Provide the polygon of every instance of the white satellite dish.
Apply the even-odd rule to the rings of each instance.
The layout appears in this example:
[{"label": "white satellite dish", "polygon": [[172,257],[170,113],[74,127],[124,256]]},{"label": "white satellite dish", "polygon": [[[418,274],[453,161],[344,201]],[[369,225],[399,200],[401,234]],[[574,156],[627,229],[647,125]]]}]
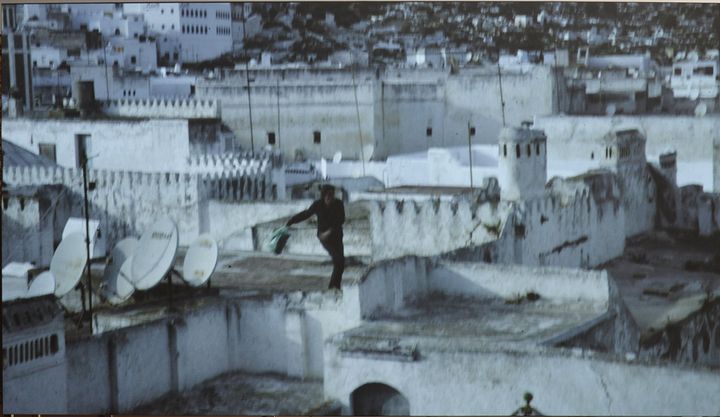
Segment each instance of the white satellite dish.
[{"label": "white satellite dish", "polygon": [[60,297],[71,291],[81,279],[87,260],[87,255],[84,240],[84,233],[72,233],[63,238],[52,259],[50,265],[50,271],[55,278],[55,296]]},{"label": "white satellite dish", "polygon": [[339,151],[335,153],[333,157],[333,163],[337,164],[341,162],[342,160],[342,153]]},{"label": "white satellite dish", "polygon": [[696,117],[704,117],[707,112],[707,106],[705,103],[701,103],[697,105],[694,112]]},{"label": "white satellite dish", "polygon": [[131,281],[131,273],[133,256],[131,255],[122,265],[119,270],[115,280],[114,289],[113,293],[105,293],[106,298],[111,304],[115,305],[120,304],[128,300],[135,290],[135,288]]},{"label": "white satellite dish", "polygon": [[616,106],[613,104],[609,104],[606,108],[606,114],[609,116],[613,116],[616,112]]},{"label": "white satellite dish", "polygon": [[197,287],[205,283],[210,277],[214,271],[217,263],[218,255],[218,247],[216,241],[208,234],[203,234],[198,237],[189,248],[183,263],[183,280],[191,286]]},{"label": "white satellite dish", "polygon": [[[103,297],[114,304],[124,301],[132,294],[134,288],[127,278],[122,276],[121,271],[126,265],[130,265],[127,261],[131,258],[139,242],[136,238],[127,238],[122,240],[116,245],[111,254],[103,276]],[[124,294],[128,291],[127,286],[132,290],[128,294]],[[121,300],[116,299],[120,296]]]},{"label": "white satellite dish", "polygon": [[27,293],[27,298],[36,297],[53,294],[55,290],[55,278],[51,271],[44,271],[32,280],[29,286]]},{"label": "white satellite dish", "polygon": [[694,101],[698,99],[700,95],[700,91],[697,89],[691,89],[689,93],[689,99]]},{"label": "white satellite dish", "polygon": [[[98,242],[102,239],[98,239],[100,222],[98,220],[90,219],[88,223],[90,235],[90,254],[91,258],[97,255],[104,255],[104,242]],[[85,218],[69,218],[66,223],[62,235],[63,239],[71,233],[81,233],[84,237],[86,233]],[[97,249],[101,254],[95,254]]]},{"label": "white satellite dish", "polygon": [[141,290],[149,289],[158,283],[165,275],[169,270],[173,264],[177,250],[178,244],[178,234],[177,227],[171,219],[167,218],[163,218],[152,225],[143,235],[140,240],[133,257],[131,271],[131,281],[135,288]]}]

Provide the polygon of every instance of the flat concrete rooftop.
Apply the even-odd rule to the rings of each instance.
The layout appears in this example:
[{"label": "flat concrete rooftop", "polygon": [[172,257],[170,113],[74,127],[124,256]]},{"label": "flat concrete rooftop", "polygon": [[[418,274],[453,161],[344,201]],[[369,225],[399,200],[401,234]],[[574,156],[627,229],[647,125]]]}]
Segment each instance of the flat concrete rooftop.
[{"label": "flat concrete rooftop", "polygon": [[628,240],[626,249],[623,256],[603,266],[617,282],[623,299],[642,331],[658,330],[666,325],[668,321],[675,322],[700,309],[703,301],[710,292],[720,297],[720,237],[710,238],[701,238],[682,233],[654,232]]},{"label": "flat concrete rooftop", "polygon": [[309,415],[323,405],[323,390],[322,381],[303,380],[272,374],[252,374],[237,372],[219,376],[180,393],[170,394],[134,410],[129,414],[152,415]]},{"label": "flat concrete rooftop", "polygon": [[410,305],[398,313],[365,323],[359,327],[343,333],[340,345],[341,352],[370,354],[374,353],[383,354],[397,346],[401,348],[416,347],[422,355],[422,350],[445,351],[487,351],[515,349],[522,350],[535,349],[544,342],[561,335],[601,315],[603,311],[584,303],[558,305],[542,300],[514,303],[501,299],[490,299],[466,298],[436,294],[431,297]]}]

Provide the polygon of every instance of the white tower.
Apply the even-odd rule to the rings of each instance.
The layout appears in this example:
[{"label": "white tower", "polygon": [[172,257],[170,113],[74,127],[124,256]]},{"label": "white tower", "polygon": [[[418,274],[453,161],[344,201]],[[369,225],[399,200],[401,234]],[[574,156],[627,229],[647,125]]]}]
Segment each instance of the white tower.
[{"label": "white tower", "polygon": [[547,174],[546,143],[546,136],[542,130],[536,130],[525,128],[504,128],[501,132],[498,139],[499,149],[499,180],[501,188],[501,199],[508,200],[528,199],[543,195],[545,187]]}]

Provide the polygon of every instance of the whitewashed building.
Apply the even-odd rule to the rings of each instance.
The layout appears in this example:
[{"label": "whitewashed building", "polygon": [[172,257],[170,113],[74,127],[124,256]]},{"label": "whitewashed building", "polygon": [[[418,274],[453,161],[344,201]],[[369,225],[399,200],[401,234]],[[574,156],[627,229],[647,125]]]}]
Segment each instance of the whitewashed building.
[{"label": "whitewashed building", "polygon": [[[133,13],[144,14],[147,30],[152,33],[157,33],[162,39],[160,51],[161,58],[167,54],[171,62],[198,62],[216,58],[232,50],[231,7],[228,3],[149,3],[145,4],[123,4],[125,13]],[[179,45],[179,49],[177,59],[174,54],[175,50],[166,48],[170,38],[176,38]]]}]

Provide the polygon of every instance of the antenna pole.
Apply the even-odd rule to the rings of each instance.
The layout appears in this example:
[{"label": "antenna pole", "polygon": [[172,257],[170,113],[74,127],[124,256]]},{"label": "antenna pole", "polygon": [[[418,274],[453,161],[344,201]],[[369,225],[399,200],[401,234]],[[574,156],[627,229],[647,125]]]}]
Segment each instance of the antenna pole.
[{"label": "antenna pole", "polygon": [[503,96],[502,83],[501,71],[500,66],[500,50],[498,47],[498,60],[497,65],[499,84],[500,96],[501,106],[503,125],[504,128],[506,126],[505,115],[505,104]]},{"label": "antenna pole", "polygon": [[169,271],[167,275],[168,283],[169,306],[168,310],[170,313],[173,309],[173,298],[172,277],[172,271]]},{"label": "antenna pole", "polygon": [[[249,56],[246,56],[245,68],[246,72],[247,93],[248,97],[249,122],[250,126],[251,146],[251,154],[254,158],[254,144],[253,123],[252,119],[251,98],[250,88],[249,69]],[[243,2],[242,14],[243,26],[243,48],[245,52],[247,52],[246,45],[246,22],[244,10],[245,10]]]},{"label": "antenna pole", "polygon": [[358,126],[359,135],[360,143],[360,150],[363,176],[366,175],[365,171],[365,167],[364,154],[362,133],[360,121],[359,105],[358,101],[357,90],[357,85],[355,81],[355,64],[353,64],[352,69],[352,78],[354,90],[354,95],[356,107],[356,111]]},{"label": "antenna pole", "polygon": [[89,319],[92,324],[93,307],[92,306],[92,287],[90,265],[90,249],[89,226],[89,210],[87,173],[87,161],[86,136],[81,138],[83,139],[81,158],[83,173],[84,206],[85,222],[85,230],[86,232],[85,241],[87,260],[85,268],[88,292]]},{"label": "antenna pole", "polygon": [[468,121],[467,131],[468,133],[468,149],[469,157],[470,179],[470,185],[471,191],[473,188],[473,173],[472,156],[471,141],[470,122]]},{"label": "antenna pole", "polygon": [[276,87],[277,109],[277,143],[278,149],[281,153],[282,155],[282,151],[280,139],[280,100],[279,79],[276,79]]}]

